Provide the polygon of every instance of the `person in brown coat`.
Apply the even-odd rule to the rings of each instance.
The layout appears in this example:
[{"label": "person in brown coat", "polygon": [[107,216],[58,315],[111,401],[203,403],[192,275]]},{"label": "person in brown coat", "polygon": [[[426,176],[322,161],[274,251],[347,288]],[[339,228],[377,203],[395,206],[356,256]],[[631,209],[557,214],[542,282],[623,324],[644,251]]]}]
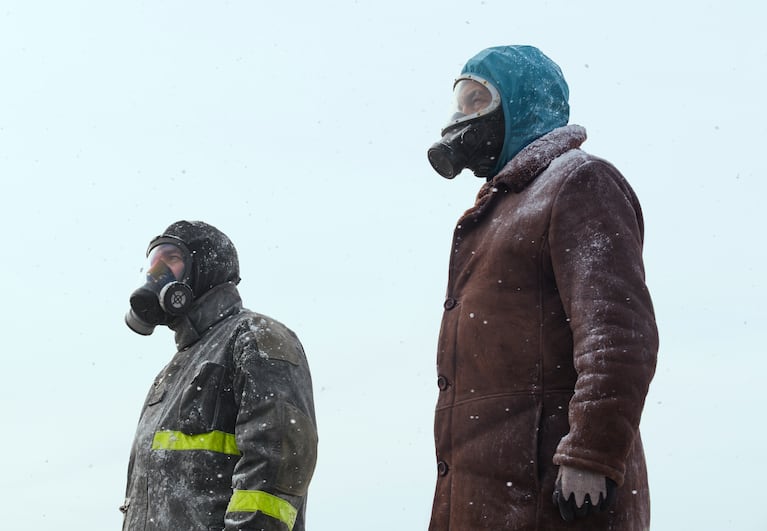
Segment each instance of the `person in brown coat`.
[{"label": "person in brown coat", "polygon": [[456,112],[427,156],[436,171],[449,179],[467,168],[486,180],[473,206],[460,218],[455,228],[437,357],[439,395],[435,415],[435,438],[438,476],[429,530],[436,531],[518,530],[647,530],[650,522],[649,492],[639,421],[655,366],[659,339],[651,300],[646,284],[642,257],[643,217],[636,195],[615,166],[580,149],[587,136],[583,127],[569,124],[568,87],[558,66],[533,46],[503,46],[484,50],[468,61],[455,85]]}]

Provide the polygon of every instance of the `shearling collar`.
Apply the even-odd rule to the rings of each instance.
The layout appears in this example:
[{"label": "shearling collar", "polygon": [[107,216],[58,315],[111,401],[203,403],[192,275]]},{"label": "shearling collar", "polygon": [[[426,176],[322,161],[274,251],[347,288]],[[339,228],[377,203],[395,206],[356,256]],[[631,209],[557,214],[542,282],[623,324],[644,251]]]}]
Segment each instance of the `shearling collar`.
[{"label": "shearling collar", "polygon": [[495,185],[504,184],[511,190],[519,193],[550,165],[552,161],[567,151],[580,147],[586,139],[586,130],[578,125],[573,124],[555,129],[532,142],[517,154],[490,182]]},{"label": "shearling collar", "polygon": [[190,346],[196,342],[212,327],[226,318],[239,312],[242,308],[241,298],[235,284],[231,283],[224,283],[213,288],[196,300],[188,313],[174,321],[169,326],[175,333],[176,345],[179,351]]},{"label": "shearling collar", "polygon": [[555,129],[532,142],[525,147],[510,161],[501,170],[493,179],[483,185],[478,194],[474,206],[466,211],[462,219],[471,217],[476,218],[482,213],[492,197],[503,187],[516,194],[522,191],[558,157],[566,152],[579,147],[587,139],[586,130],[578,125],[572,124]]}]

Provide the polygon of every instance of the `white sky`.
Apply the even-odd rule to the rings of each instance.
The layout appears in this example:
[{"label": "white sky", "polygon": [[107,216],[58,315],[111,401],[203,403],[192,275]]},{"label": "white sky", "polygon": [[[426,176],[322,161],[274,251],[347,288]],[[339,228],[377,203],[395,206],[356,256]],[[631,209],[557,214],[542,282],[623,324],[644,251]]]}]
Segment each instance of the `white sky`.
[{"label": "white sky", "polygon": [[662,335],[659,363],[642,423],[651,481],[654,530],[762,530],[764,398],[759,391],[767,364],[762,336],[765,319],[764,243],[767,40],[764,35],[765,3],[754,1],[649,1],[634,3],[559,0],[541,1],[327,0],[323,2],[6,0],[0,5],[0,221],[3,227],[0,272],[6,280],[0,309],[5,361],[0,396],[5,427],[0,444],[0,497],[4,528],[119,529],[128,454],[139,410],[151,381],[174,352],[171,333],[161,329],[148,339],[134,334],[122,323],[148,241],[177,219],[203,219],[229,234],[240,252],[245,306],[283,321],[301,337],[313,368],[321,454],[310,493],[308,523],[312,531],[426,529],[435,479],[431,421],[437,393],[434,359],[453,225],[482,183],[467,172],[452,182],[441,179],[424,156],[446,119],[453,80],[466,60],[484,47],[505,44],[535,44],[561,66],[571,87],[572,122],[586,126],[590,137],[584,148],[615,163],[632,183],[643,204],[646,221],[646,268]]}]

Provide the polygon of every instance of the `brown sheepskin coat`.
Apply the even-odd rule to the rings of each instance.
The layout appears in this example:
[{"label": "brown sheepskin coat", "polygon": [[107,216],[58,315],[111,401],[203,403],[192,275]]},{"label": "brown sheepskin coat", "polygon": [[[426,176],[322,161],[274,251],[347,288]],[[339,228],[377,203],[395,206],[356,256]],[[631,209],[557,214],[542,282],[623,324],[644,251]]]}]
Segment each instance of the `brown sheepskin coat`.
[{"label": "brown sheepskin coat", "polygon": [[[649,528],[649,495],[644,455],[638,427],[648,387],[654,373],[658,339],[651,299],[645,284],[642,256],[643,224],[640,206],[633,190],[615,167],[578,149],[587,137],[584,128],[573,124],[553,130],[526,147],[480,190],[475,206],[465,213],[455,229],[437,358],[439,397],[434,421],[438,475],[430,531],[521,530],[645,530]],[[617,497],[612,509],[571,524],[564,523],[551,499],[558,465],[569,465],[601,473],[618,483]]]}]

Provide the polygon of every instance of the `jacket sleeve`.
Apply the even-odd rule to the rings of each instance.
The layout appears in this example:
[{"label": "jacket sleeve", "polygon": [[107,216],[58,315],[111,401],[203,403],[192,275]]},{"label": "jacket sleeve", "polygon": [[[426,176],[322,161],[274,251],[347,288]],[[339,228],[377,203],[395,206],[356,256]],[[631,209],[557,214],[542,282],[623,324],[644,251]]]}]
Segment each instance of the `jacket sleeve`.
[{"label": "jacket sleeve", "polygon": [[554,456],[554,463],[587,469],[601,473],[622,485],[625,472],[625,463],[636,436],[647,391],[655,370],[658,336],[651,299],[646,286],[642,258],[643,224],[640,206],[632,190],[617,170],[605,161],[592,160],[578,167],[562,185],[555,200],[549,230],[549,242],[553,269],[562,302],[570,323],[573,339],[573,361],[578,378],[568,412],[570,431],[560,442]]},{"label": "jacket sleeve", "polygon": [[263,318],[240,335],[235,343],[235,393],[238,403],[235,437],[240,456],[234,470],[232,480],[233,492],[225,518],[225,530],[249,530],[282,531],[303,528],[304,501],[316,462],[317,438],[310,373],[300,342],[292,332],[276,322],[266,322]]}]

